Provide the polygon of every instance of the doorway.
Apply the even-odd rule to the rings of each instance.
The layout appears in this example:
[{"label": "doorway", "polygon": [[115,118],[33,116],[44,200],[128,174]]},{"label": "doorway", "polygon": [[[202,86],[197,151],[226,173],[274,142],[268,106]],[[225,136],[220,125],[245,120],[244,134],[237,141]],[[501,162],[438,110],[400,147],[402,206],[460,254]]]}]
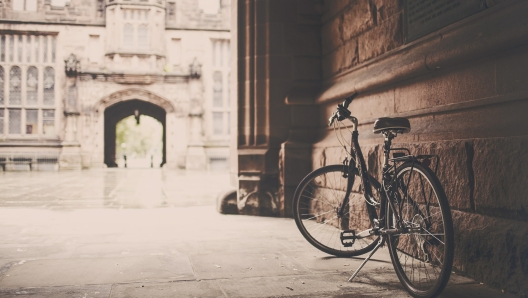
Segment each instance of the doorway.
[{"label": "doorway", "polygon": [[[104,155],[105,153],[104,161],[107,167],[117,167],[119,159],[122,158],[123,147],[120,147],[119,152],[121,156],[116,155],[118,154],[117,146],[122,146],[123,142],[116,144],[118,134],[116,133],[117,125],[119,122],[129,117],[133,117],[133,121],[140,124],[142,120],[149,121],[147,117],[143,116],[148,116],[158,121],[162,125],[161,150],[161,159],[155,167],[162,167],[166,162],[166,111],[162,108],[154,104],[140,100],[129,100],[127,101],[119,102],[105,109],[104,116]],[[130,146],[127,143],[125,147]]]}]

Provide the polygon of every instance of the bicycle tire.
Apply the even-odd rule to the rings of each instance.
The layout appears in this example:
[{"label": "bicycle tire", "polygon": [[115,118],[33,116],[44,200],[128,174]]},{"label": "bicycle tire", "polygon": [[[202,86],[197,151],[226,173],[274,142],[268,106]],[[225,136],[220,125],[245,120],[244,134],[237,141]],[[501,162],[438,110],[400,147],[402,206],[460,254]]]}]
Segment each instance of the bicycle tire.
[{"label": "bicycle tire", "polygon": [[[428,298],[435,297],[443,291],[450,277],[454,253],[454,240],[452,218],[446,195],[438,179],[432,170],[416,161],[410,161],[399,166],[395,173],[395,179],[388,195],[392,197],[396,196],[397,206],[402,220],[408,228],[408,232],[388,236],[388,246],[393,266],[400,281],[405,288],[413,297]],[[386,227],[390,229],[396,227],[394,212],[387,200],[387,216]]]},{"label": "bicycle tire", "polygon": [[[337,208],[343,202],[348,178],[343,177],[344,165],[331,165],[317,169],[306,176],[297,187],[293,202],[293,212],[295,221],[301,233],[308,242],[318,249],[329,254],[340,257],[349,257],[363,254],[373,249],[380,237],[372,235],[362,239],[356,239],[351,247],[345,247],[340,238],[342,231],[347,230],[363,231],[371,227],[373,222],[377,215],[376,207],[367,204],[362,194],[351,193],[349,197],[349,206],[348,211],[341,219],[337,215]],[[376,179],[370,177],[374,195],[376,195],[380,185]],[[358,174],[356,169],[354,174],[357,179]]]}]

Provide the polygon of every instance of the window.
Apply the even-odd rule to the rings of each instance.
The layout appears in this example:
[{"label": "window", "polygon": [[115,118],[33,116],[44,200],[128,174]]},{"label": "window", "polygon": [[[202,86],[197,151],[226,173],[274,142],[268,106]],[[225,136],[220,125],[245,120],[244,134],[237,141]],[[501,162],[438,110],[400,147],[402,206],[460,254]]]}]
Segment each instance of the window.
[{"label": "window", "polygon": [[170,2],[168,4],[167,12],[167,16],[168,20],[173,21],[177,20],[176,19],[176,3]]},{"label": "window", "polygon": [[173,65],[175,66],[179,66],[181,63],[181,39],[171,39],[170,50],[170,57]]},{"label": "window", "polygon": [[103,56],[102,48],[100,44],[100,36],[98,35],[90,35],[89,38],[89,61],[92,63],[96,64],[100,63],[101,59]]},{"label": "window", "polygon": [[9,109],[9,134],[21,134],[21,109]]},{"label": "window", "polygon": [[0,62],[5,62],[6,56],[6,36],[2,35],[0,39]]},{"label": "window", "polygon": [[224,132],[223,128],[224,124],[224,118],[223,120],[224,113],[220,112],[213,112],[213,134],[216,135],[222,135]]},{"label": "window", "polygon": [[21,34],[19,37],[18,35],[17,50],[17,54],[18,62],[22,62],[23,42],[23,37]]},{"label": "window", "polygon": [[54,91],[55,76],[54,69],[51,67],[46,67],[44,71],[44,78],[43,82],[44,84],[43,101],[44,105],[49,105],[53,106],[55,104]]},{"label": "window", "polygon": [[38,132],[38,110],[34,109],[28,110],[30,109],[26,110],[26,134],[37,134]]},{"label": "window", "polygon": [[9,92],[9,104],[12,105],[20,105],[21,103],[21,72],[20,67],[16,66],[13,66],[10,71]]},{"label": "window", "polygon": [[48,54],[48,38],[47,36],[43,36],[42,38],[43,44],[43,61],[44,63],[48,62],[48,58],[47,60]]},{"label": "window", "polygon": [[223,102],[222,89],[223,89],[222,82],[222,74],[220,71],[216,71],[213,75],[213,107],[221,107],[223,106]]},{"label": "window", "polygon": [[56,36],[46,35],[15,34],[0,35],[0,135],[11,137],[32,136],[36,137],[45,135],[51,137],[56,137],[55,126],[55,64],[57,59],[56,54]]},{"label": "window", "polygon": [[3,135],[4,133],[4,110],[2,109],[0,109],[0,135]]},{"label": "window", "polygon": [[212,39],[212,62],[213,66],[211,96],[211,133],[215,136],[225,136],[230,134],[230,118],[229,109],[230,111],[229,98],[230,93],[229,90],[229,65],[228,60],[229,50],[229,40],[223,39]]},{"label": "window", "polygon": [[[3,105],[4,103],[4,69],[1,65],[0,67],[0,105]],[[0,130],[0,134],[2,131],[3,130]],[[3,110],[2,111],[3,113]]]},{"label": "window", "polygon": [[55,115],[54,110],[43,110],[43,134],[46,135],[51,136],[55,135]]},{"label": "window", "polygon": [[70,1],[68,0],[51,0],[51,6],[56,7],[64,7],[68,4],[69,4]]},{"label": "window", "polygon": [[123,29],[123,48],[128,50],[135,49],[145,50],[150,48],[149,39],[149,24],[148,26],[149,11],[144,9],[123,9],[122,12],[123,20],[126,20],[126,24],[124,24]]},{"label": "window", "polygon": [[138,30],[138,42],[139,48],[140,48],[144,49],[149,47],[148,42],[148,29],[147,25],[141,24],[143,25],[139,25]]},{"label": "window", "polygon": [[37,0],[13,0],[13,10],[16,11],[26,11],[33,12],[37,11]]},{"label": "window", "polygon": [[220,7],[220,0],[199,0],[198,3],[199,9],[203,11],[206,14],[217,14]]},{"label": "window", "polygon": [[133,39],[133,32],[134,30],[132,25],[130,24],[125,24],[124,27],[124,36],[123,34],[124,39],[123,43],[126,48],[130,48],[133,47],[134,44]]},{"label": "window", "polygon": [[38,71],[36,67],[32,66],[30,67],[29,67],[27,71],[26,88],[27,92],[26,99],[26,104],[29,105],[37,105],[38,103]]}]

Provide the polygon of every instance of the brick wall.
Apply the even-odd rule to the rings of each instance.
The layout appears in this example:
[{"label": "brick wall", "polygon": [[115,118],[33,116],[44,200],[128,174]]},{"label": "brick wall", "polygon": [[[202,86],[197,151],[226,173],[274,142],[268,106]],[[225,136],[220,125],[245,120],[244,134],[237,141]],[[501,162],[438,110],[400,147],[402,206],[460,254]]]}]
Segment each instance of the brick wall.
[{"label": "brick wall", "polygon": [[332,131],[324,127],[339,98],[358,90],[361,94],[349,107],[360,122],[360,141],[370,168],[379,170],[382,138],[372,133],[372,124],[376,118],[386,116],[401,116],[410,118],[412,132],[396,138],[396,145],[409,148],[416,153],[438,154],[441,158],[438,175],[445,188],[452,210],[456,233],[455,266],[458,271],[485,283],[521,295],[528,295],[528,257],[528,182],[528,136],[526,131],[528,104],[528,66],[527,23],[518,11],[528,8],[522,1],[488,1],[488,9],[408,44],[403,43],[403,1],[385,0],[329,0],[324,2],[321,27],[322,49],[322,90],[316,100],[320,108],[319,133],[320,141],[315,143],[312,151],[313,167],[341,162],[344,156]]}]

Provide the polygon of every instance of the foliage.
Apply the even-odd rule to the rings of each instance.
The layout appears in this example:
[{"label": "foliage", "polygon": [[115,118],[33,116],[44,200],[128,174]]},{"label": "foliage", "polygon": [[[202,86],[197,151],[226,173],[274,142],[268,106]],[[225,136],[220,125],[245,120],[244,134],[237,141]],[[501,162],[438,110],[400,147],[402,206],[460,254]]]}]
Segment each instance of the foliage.
[{"label": "foliage", "polygon": [[[130,116],[117,123],[116,130],[116,153],[118,158],[124,155],[142,157],[153,155],[157,156],[161,156],[162,146],[162,138],[163,128],[160,122],[149,116],[142,115],[140,118],[140,124],[137,126],[134,116]],[[124,147],[123,144],[127,144]]]}]

